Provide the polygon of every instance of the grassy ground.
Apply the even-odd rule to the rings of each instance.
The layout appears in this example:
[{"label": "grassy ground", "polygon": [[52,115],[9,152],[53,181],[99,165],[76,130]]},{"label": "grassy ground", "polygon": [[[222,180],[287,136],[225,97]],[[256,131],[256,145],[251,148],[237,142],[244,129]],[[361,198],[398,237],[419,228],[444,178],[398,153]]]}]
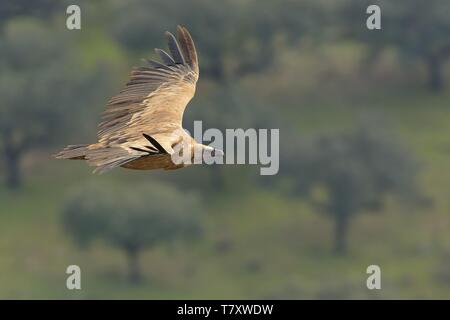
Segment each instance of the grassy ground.
[{"label": "grassy ground", "polygon": [[[208,202],[209,210],[204,238],[192,244],[179,243],[168,247],[157,247],[144,253],[141,260],[145,275],[145,282],[139,285],[128,285],[124,275],[125,263],[123,253],[99,241],[87,251],[77,249],[60,225],[60,210],[65,197],[73,185],[82,184],[89,179],[133,179],[121,171],[100,178],[91,176],[89,170],[81,163],[69,163],[28,159],[26,183],[23,190],[14,193],[0,188],[0,298],[144,298],[148,299],[181,298],[444,298],[450,297],[450,196],[450,94],[436,96],[420,93],[406,98],[390,97],[375,98],[364,107],[381,113],[399,128],[400,134],[423,162],[424,169],[420,178],[423,182],[423,190],[432,201],[430,208],[401,208],[393,203],[382,215],[362,215],[353,221],[350,236],[350,248],[348,256],[340,257],[331,254],[332,223],[327,218],[311,211],[301,200],[260,189],[223,195]],[[356,104],[342,108],[310,108],[298,111],[299,125],[304,132],[342,125],[364,111]],[[72,263],[82,268],[82,291],[68,291],[65,286],[65,268]],[[374,292],[366,289],[366,267],[372,263],[382,267],[382,290]],[[153,173],[146,173],[141,179],[153,179]]]}]

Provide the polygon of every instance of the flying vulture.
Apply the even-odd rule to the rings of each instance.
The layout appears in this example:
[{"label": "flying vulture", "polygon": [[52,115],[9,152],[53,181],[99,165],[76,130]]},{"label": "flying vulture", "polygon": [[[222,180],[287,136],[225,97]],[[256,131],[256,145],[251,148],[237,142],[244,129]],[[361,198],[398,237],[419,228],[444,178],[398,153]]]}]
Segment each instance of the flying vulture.
[{"label": "flying vulture", "polygon": [[214,157],[223,155],[222,151],[196,142],[182,127],[182,120],[185,107],[194,95],[199,73],[197,53],[191,36],[185,27],[177,26],[177,39],[169,32],[165,33],[168,43],[170,54],[160,49],[154,49],[163,61],[146,60],[148,66],[135,68],[132,72],[129,81],[123,90],[109,101],[106,109],[102,115],[102,120],[99,125],[98,142],[93,144],[75,145],[70,145],[54,156],[60,159],[70,159],[85,160],[90,165],[96,167],[94,172],[102,173],[117,167],[145,170],[156,169],[172,170],[182,168],[188,165],[193,161],[174,161],[172,156],[177,150],[181,150],[180,154],[193,160],[195,152],[208,153]]}]

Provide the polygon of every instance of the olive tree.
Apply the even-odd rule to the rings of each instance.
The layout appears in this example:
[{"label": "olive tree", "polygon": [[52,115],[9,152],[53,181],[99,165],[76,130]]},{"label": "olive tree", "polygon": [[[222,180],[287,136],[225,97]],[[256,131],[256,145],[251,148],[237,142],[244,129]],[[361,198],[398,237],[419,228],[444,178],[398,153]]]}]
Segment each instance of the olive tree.
[{"label": "olive tree", "polygon": [[14,1],[4,1],[0,6],[0,27],[8,20],[18,16],[33,16],[43,18],[47,18],[56,12],[65,12],[65,8],[69,5],[70,2],[66,0],[61,1],[45,0],[36,0],[32,2],[25,0],[18,0]]},{"label": "olive tree", "polygon": [[[403,59],[421,62],[427,70],[429,88],[433,91],[441,91],[444,86],[444,66],[450,57],[450,20],[448,16],[450,8],[450,2],[446,0],[431,0],[427,1],[417,0],[345,0],[339,15],[346,35],[365,43],[370,48],[369,55],[375,58],[383,49],[391,47],[396,49]],[[376,31],[367,30],[364,20],[368,17],[365,13],[368,6],[373,4],[379,5],[381,9],[382,30]]]},{"label": "olive tree", "polygon": [[255,0],[241,1],[225,0],[218,3],[208,0],[191,0],[188,5],[184,0],[157,0],[149,2],[144,0],[132,0],[127,2],[119,1],[113,1],[111,8],[111,32],[113,37],[126,47],[143,54],[148,54],[156,44],[164,45],[162,35],[165,30],[173,30],[178,23],[186,26],[192,34],[199,53],[201,68],[201,76],[225,85],[235,82],[236,78],[263,71],[272,65],[278,52],[282,50],[276,42],[276,37],[284,34],[287,45],[294,46],[308,35],[317,37],[321,31],[321,21],[329,3],[322,0],[285,0],[282,5],[270,0]]},{"label": "olive tree", "polygon": [[288,171],[295,177],[295,190],[301,195],[307,197],[316,209],[328,215],[334,219],[334,231],[335,235],[334,248],[336,253],[345,253],[347,249],[347,241],[349,226],[353,217],[364,212],[380,212],[384,207],[388,195],[398,196],[399,199],[412,198],[419,194],[416,187],[415,178],[419,167],[417,162],[402,144],[389,135],[376,129],[361,127],[353,131],[334,134],[322,134],[303,142],[296,153],[292,153],[296,160],[288,162],[296,167]]},{"label": "olive tree", "polygon": [[169,242],[177,238],[191,238],[199,234],[201,230],[199,215],[201,208],[198,198],[192,194],[182,192],[163,184],[158,183],[150,185],[140,185],[129,187],[114,187],[103,185],[91,185],[70,196],[66,202],[63,211],[63,226],[80,246],[86,246],[96,239],[101,239],[123,250],[126,254],[128,269],[128,279],[135,283],[140,281],[142,277],[139,262],[139,254],[146,248],[152,248],[159,244]]},{"label": "olive tree", "polygon": [[[70,35],[53,30],[51,26],[34,19],[15,19],[8,22],[2,31],[2,39],[0,46],[0,160],[5,168],[6,184],[11,188],[18,188],[21,183],[21,161],[24,155],[31,149],[37,146],[48,146],[62,136],[67,137],[79,117],[83,108],[90,107],[93,97],[103,92],[103,84],[107,82],[107,72],[99,68],[83,69],[80,59],[71,49],[70,40]],[[96,90],[91,90],[95,82]]]}]

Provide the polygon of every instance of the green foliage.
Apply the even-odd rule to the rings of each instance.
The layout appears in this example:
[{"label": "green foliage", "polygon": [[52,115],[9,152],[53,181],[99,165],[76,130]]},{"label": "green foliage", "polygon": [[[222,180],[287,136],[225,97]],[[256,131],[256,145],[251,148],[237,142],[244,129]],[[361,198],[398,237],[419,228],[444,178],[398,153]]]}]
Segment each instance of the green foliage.
[{"label": "green foliage", "polygon": [[[177,24],[185,24],[194,36],[196,44],[200,53],[201,69],[202,75],[221,82],[241,76],[264,70],[271,66],[274,60],[277,48],[276,39],[281,34],[284,42],[289,42],[290,46],[296,45],[306,36],[319,35],[322,29],[321,24],[326,15],[316,1],[285,1],[281,7],[278,3],[271,1],[250,1],[238,2],[230,0],[223,1],[219,4],[208,0],[196,0],[187,2],[178,0],[168,2],[163,0],[151,1],[134,0],[125,2],[115,2],[111,13],[113,24],[111,30],[112,35],[125,46],[132,50],[141,52],[152,49],[150,43],[163,45],[161,34],[166,30],[173,30]],[[122,14],[127,11],[127,15]]]},{"label": "green foliage", "polygon": [[[396,48],[403,59],[409,60],[414,59],[425,62],[429,75],[429,85],[431,89],[437,91],[443,89],[443,64],[450,56],[450,20],[448,16],[450,9],[450,3],[445,0],[432,0],[428,1],[414,0],[401,0],[397,1],[383,0],[372,1],[348,0],[338,11],[339,20],[344,26],[345,33],[351,37],[368,45],[372,49],[369,57],[373,59],[384,49],[391,47]],[[363,20],[354,18],[361,15],[370,4],[380,5],[382,18],[382,30],[372,32],[363,27]]]},{"label": "green foliage", "polygon": [[128,277],[130,282],[136,283],[140,282],[142,277],[139,262],[140,252],[144,249],[181,238],[188,239],[199,235],[201,231],[200,216],[201,207],[198,198],[190,194],[184,194],[171,187],[159,183],[150,185],[133,185],[133,190],[105,185],[89,186],[72,196],[67,202],[63,211],[63,224],[65,228],[81,246],[86,246],[96,239],[101,239],[121,249],[126,253],[128,264]]},{"label": "green foliage", "polygon": [[[346,1],[345,5],[341,7],[339,12],[342,22],[347,22],[347,29],[343,29],[358,37],[358,39],[372,46],[395,46],[404,54],[408,56],[426,57],[448,47],[450,44],[448,36],[450,29],[450,22],[448,18],[448,13],[450,9],[450,2],[443,0],[432,0],[428,1],[414,0],[401,0],[397,1],[381,0],[369,1],[352,0]],[[362,19],[354,19],[357,15],[363,18],[369,15],[360,15],[365,12],[367,7],[372,4],[380,5],[381,11],[382,31],[378,32],[376,31],[372,32],[366,29],[364,23],[361,28],[361,22],[366,22]]]},{"label": "green foliage", "polygon": [[0,45],[0,132],[7,132],[13,135],[17,144],[31,145],[41,143],[47,144],[55,139],[58,133],[74,120],[73,116],[83,109],[83,102],[87,104],[93,93],[79,94],[95,82],[101,88],[106,79],[98,76],[102,73],[107,76],[107,72],[100,68],[89,71],[82,69],[82,62],[72,53],[69,41],[73,40],[66,34],[56,31],[52,31],[51,27],[35,20],[13,20],[5,27],[4,36]]},{"label": "green foliage", "polygon": [[415,185],[414,181],[417,170],[417,164],[411,154],[405,150],[403,145],[395,141],[392,135],[369,128],[360,127],[356,131],[348,133],[328,134],[321,135],[312,139],[299,150],[299,187],[310,191],[318,184],[326,188],[330,198],[328,210],[333,214],[353,214],[365,209],[371,210],[381,208],[385,195],[391,193],[411,194]]},{"label": "green foliage", "polygon": [[[158,43],[160,47],[165,47],[165,42],[161,35],[167,30],[174,31],[177,24],[186,25],[194,37],[200,56],[202,74],[221,79],[224,75],[224,55],[228,52],[229,40],[229,33],[235,29],[234,25],[235,17],[232,10],[234,6],[230,0],[223,1],[219,4],[206,0],[195,0],[188,3],[184,1],[166,1],[162,0],[152,1],[133,0],[125,2],[115,2],[112,8],[111,21],[115,22],[111,25],[111,34],[122,44],[133,51],[144,52],[147,56]],[[126,16],[122,12],[127,12]]]},{"label": "green foliage", "polygon": [[64,209],[64,218],[63,222],[66,230],[73,235],[79,244],[86,245],[95,239],[99,238],[123,248],[139,248],[150,247],[162,242],[166,242],[181,237],[190,237],[200,234],[200,220],[201,208],[198,198],[191,194],[184,194],[173,188],[159,183],[155,185],[134,185],[132,191],[125,187],[112,187],[105,185],[89,186],[71,197],[67,202]]},{"label": "green foliage", "polygon": [[3,23],[11,18],[27,16],[34,16],[42,18],[47,18],[52,15],[59,11],[59,12],[64,11],[67,6],[68,1],[66,0],[57,1],[51,0],[36,0],[32,2],[25,0],[18,0],[14,1],[3,1],[0,6],[0,28]]},{"label": "green foliage", "polygon": [[308,197],[317,209],[334,217],[336,224],[336,251],[341,252],[347,250],[345,240],[350,218],[354,215],[366,212],[374,212],[382,210],[386,202],[388,196],[408,196],[409,200],[413,199],[418,194],[415,181],[419,166],[414,158],[389,130],[380,130],[380,123],[372,118],[371,123],[367,122],[352,132],[336,133],[319,135],[306,142],[292,155],[296,159],[290,159],[290,165],[297,163],[297,171],[291,169],[291,173],[296,172],[294,185],[297,192]]},{"label": "green foliage", "polygon": [[[20,162],[25,152],[37,146],[48,146],[55,143],[62,133],[67,137],[69,132],[80,124],[79,117],[95,98],[108,82],[108,72],[103,65],[87,70],[83,69],[82,62],[71,48],[70,40],[75,40],[61,31],[54,31],[51,26],[31,18],[10,20],[4,27],[2,40],[0,44],[0,150],[2,150],[3,162],[8,168],[7,183],[12,187],[17,187],[20,183]],[[98,90],[91,90],[95,84]]]},{"label": "green foliage", "polygon": [[43,24],[30,20],[14,21],[6,26],[0,49],[1,62],[0,91],[0,127],[2,131],[13,131],[24,143],[30,139],[36,139],[43,137],[49,137],[47,127],[57,127],[58,111],[62,112],[62,102],[67,96],[67,80],[61,73],[67,60],[64,56],[67,52],[63,44],[61,35],[50,32]]}]

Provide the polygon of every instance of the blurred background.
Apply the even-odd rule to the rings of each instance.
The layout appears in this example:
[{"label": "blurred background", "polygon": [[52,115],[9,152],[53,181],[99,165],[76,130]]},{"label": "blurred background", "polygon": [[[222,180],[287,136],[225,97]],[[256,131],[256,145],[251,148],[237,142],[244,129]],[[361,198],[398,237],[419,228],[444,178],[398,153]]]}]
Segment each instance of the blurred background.
[{"label": "blurred background", "polygon": [[[328,0],[209,0],[97,1],[7,0],[0,5],[0,299],[105,299],[109,298],[170,299],[373,299],[450,298],[450,63],[450,2],[443,0],[398,0],[394,1]],[[96,126],[108,99],[124,86],[132,66],[142,65],[141,58],[155,58],[153,47],[166,48],[163,33],[167,30],[174,32],[178,23],[188,27],[199,51],[200,77],[196,95],[185,112],[184,127],[191,129],[194,120],[202,120],[205,128],[280,128],[280,174],[260,177],[258,165],[196,166],[176,171],[137,171],[118,169],[100,176],[91,174],[92,169],[82,162],[56,160],[50,156],[66,145],[96,141]],[[80,266],[82,291],[66,289],[66,267],[73,264]],[[382,269],[382,290],[368,290],[366,268],[374,263]],[[67,5],[76,3],[81,9],[81,30],[66,29]],[[367,8],[371,4],[381,5],[381,30],[366,29]]]}]

